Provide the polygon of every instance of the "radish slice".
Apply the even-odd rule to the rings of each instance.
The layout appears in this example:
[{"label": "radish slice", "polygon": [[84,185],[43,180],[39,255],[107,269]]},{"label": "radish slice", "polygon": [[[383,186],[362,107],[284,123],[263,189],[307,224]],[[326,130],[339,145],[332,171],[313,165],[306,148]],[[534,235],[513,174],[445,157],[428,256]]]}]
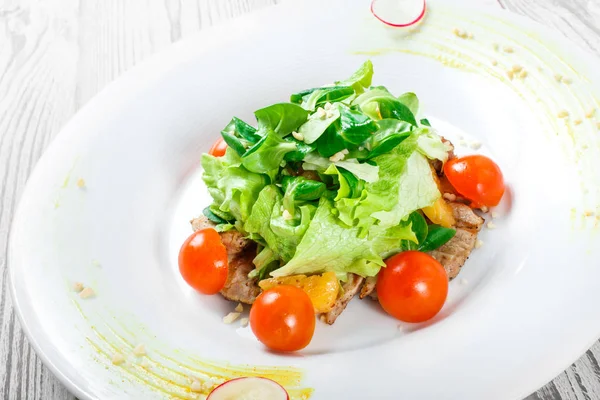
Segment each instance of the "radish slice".
[{"label": "radish slice", "polygon": [[373,0],[371,4],[371,11],[376,18],[387,25],[394,27],[408,27],[413,25],[420,21],[424,17],[426,10],[426,0]]},{"label": "radish slice", "polygon": [[289,396],[287,392],[281,385],[274,381],[266,378],[258,377],[246,377],[230,380],[218,386],[208,395],[207,400],[289,400]]}]

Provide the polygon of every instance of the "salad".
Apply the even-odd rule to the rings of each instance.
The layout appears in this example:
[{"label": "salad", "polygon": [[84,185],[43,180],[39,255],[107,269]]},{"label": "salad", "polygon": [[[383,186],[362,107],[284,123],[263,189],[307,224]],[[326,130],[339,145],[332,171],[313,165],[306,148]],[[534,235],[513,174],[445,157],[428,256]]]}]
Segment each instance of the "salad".
[{"label": "salad", "polygon": [[414,93],[405,93],[397,97],[383,86],[372,86],[373,64],[367,60],[351,77],[331,84],[291,94],[289,101],[270,105],[255,112],[256,124],[252,125],[235,117],[225,127],[209,153],[202,155],[203,177],[213,201],[192,224],[195,232],[183,243],[179,257],[179,266],[183,277],[192,287],[205,294],[220,294],[232,301],[251,304],[250,325],[257,338],[271,349],[283,351],[299,350],[310,343],[315,327],[315,315],[328,324],[333,324],[353,297],[376,299],[390,316],[406,322],[422,322],[435,316],[443,306],[448,292],[448,281],[457,275],[477,241],[477,234],[484,221],[473,209],[498,205],[504,193],[504,182],[501,171],[491,159],[481,155],[455,157],[451,143],[436,133],[427,119],[419,116],[419,100]]}]

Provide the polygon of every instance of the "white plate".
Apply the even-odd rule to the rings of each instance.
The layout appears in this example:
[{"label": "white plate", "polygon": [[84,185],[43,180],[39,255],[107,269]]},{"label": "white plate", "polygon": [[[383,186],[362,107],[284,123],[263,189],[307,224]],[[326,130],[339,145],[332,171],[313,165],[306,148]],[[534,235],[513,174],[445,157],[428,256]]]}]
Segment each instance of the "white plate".
[{"label": "white plate", "polygon": [[[25,330],[43,360],[75,394],[84,399],[141,398],[203,398],[189,390],[193,378],[205,384],[209,376],[269,375],[284,383],[296,399],[313,389],[312,398],[517,399],[540,387],[576,359],[600,335],[598,217],[600,110],[590,119],[584,115],[599,106],[597,84],[600,80],[598,61],[555,34],[527,20],[494,10],[452,8],[433,2],[423,24],[410,34],[383,26],[368,13],[368,1],[341,1],[288,3],[235,21],[178,45],[125,75],[95,98],[69,123],[43,156],[29,181],[14,222],[8,253],[14,302]],[[495,222],[497,229],[482,231],[483,247],[472,254],[458,279],[451,283],[449,302],[432,324],[401,327],[379,310],[375,302],[354,300],[332,328],[319,324],[312,344],[300,354],[286,356],[268,353],[245,328],[220,322],[234,306],[217,296],[207,297],[195,293],[181,280],[176,263],[177,248],[190,231],[188,220],[198,215],[210,201],[199,178],[199,156],[208,149],[233,114],[251,122],[253,110],[287,98],[291,92],[345,77],[369,56],[375,65],[375,83],[387,85],[393,92],[414,91],[420,96],[425,114],[440,131],[460,145],[480,141],[501,166],[511,189]],[[97,297],[82,301],[70,287],[77,281],[94,288]],[[518,63],[529,72],[526,78],[508,79],[506,71]],[[451,33],[454,26],[474,34],[474,39],[462,39]],[[139,343],[146,344],[147,357],[135,357],[131,350]],[[110,360],[117,351],[126,357],[125,363],[115,367]],[[571,118],[561,119],[555,115],[565,109]],[[573,81],[557,83],[555,73]],[[78,178],[85,179],[85,188],[77,187]],[[458,152],[474,151],[461,145]]]}]

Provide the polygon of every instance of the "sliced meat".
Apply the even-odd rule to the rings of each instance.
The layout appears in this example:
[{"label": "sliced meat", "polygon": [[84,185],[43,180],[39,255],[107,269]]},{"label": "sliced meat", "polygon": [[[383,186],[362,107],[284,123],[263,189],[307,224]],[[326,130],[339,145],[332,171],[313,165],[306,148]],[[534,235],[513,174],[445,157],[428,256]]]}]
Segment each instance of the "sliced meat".
[{"label": "sliced meat", "polygon": [[366,278],[362,287],[359,295],[360,299],[362,299],[368,296],[371,296],[375,289],[377,281],[377,277],[373,277],[368,277]]},{"label": "sliced meat", "polygon": [[249,278],[248,274],[254,269],[254,265],[252,261],[256,255],[256,246],[254,245],[237,254],[229,262],[228,276],[224,287],[220,292],[222,296],[229,300],[248,304],[252,304],[261,291],[256,278]]},{"label": "sliced meat", "polygon": [[[252,241],[244,237],[239,231],[233,229],[231,230],[219,233],[223,244],[227,248],[228,262],[228,276],[224,287],[220,292],[226,299],[247,304],[252,304],[261,291],[259,287],[256,279],[249,278],[248,275],[254,268],[253,260],[256,255],[256,244]],[[208,218],[202,216],[191,221],[192,227],[195,231],[206,228],[216,226]]]},{"label": "sliced meat", "polygon": [[[225,232],[220,232],[221,240],[227,250],[229,259],[241,252],[251,245],[253,242],[249,239],[245,238],[239,231],[233,229]],[[215,226],[216,225],[205,216],[201,216],[191,221],[192,227],[194,231]]]},{"label": "sliced meat", "polygon": [[[431,160],[429,160],[430,164],[436,172],[438,176],[442,176],[443,174],[443,165],[442,161],[435,159]],[[451,148],[448,152],[448,160],[455,158],[454,149],[454,147],[452,143],[448,140],[443,137],[441,137],[443,143],[450,144]]]},{"label": "sliced meat", "polygon": [[453,210],[454,217],[456,221],[456,235],[449,241],[438,249],[428,253],[440,262],[446,271],[450,280],[456,277],[462,267],[468,258],[475,245],[477,234],[484,222],[483,218],[476,215],[470,207],[460,203],[449,203]]},{"label": "sliced meat", "polygon": [[358,275],[354,274],[349,274],[348,281],[343,284],[342,287],[343,293],[341,297],[337,299],[335,304],[332,310],[327,313],[321,315],[320,319],[327,324],[332,325],[336,320],[346,307],[348,303],[359,291],[364,280],[364,278]]}]

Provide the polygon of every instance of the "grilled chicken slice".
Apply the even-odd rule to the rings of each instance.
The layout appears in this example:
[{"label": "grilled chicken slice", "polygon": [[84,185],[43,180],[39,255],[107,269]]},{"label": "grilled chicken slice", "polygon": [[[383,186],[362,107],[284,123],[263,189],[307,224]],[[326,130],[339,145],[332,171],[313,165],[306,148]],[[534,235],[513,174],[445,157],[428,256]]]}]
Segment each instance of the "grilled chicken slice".
[{"label": "grilled chicken slice", "polygon": [[341,297],[337,299],[335,304],[332,310],[325,314],[321,314],[320,319],[327,324],[332,325],[343,311],[346,307],[348,303],[360,290],[364,280],[364,278],[358,275],[354,274],[348,274],[348,281],[343,284],[342,287],[343,293]]},{"label": "grilled chicken slice", "polygon": [[368,277],[366,278],[362,287],[359,295],[360,299],[363,299],[368,296],[372,296],[374,292],[376,285],[377,281],[377,277],[376,276],[374,277]]},{"label": "grilled chicken slice", "polygon": [[[253,260],[256,255],[256,244],[252,241],[244,237],[241,233],[236,230],[231,230],[220,233],[221,240],[227,251],[228,257],[228,276],[224,287],[220,292],[226,299],[247,304],[252,304],[261,291],[259,287],[256,279],[249,278],[248,274],[254,269]],[[210,227],[215,227],[213,223],[205,217],[202,216],[191,221],[194,231]]]},{"label": "grilled chicken slice", "polygon": [[456,231],[456,235],[449,241],[438,249],[428,253],[442,264],[450,280],[456,277],[462,267],[468,258],[475,245],[477,234],[484,223],[484,219],[480,217],[468,206],[464,204],[454,202],[449,204],[452,209],[456,223],[455,227]]}]

